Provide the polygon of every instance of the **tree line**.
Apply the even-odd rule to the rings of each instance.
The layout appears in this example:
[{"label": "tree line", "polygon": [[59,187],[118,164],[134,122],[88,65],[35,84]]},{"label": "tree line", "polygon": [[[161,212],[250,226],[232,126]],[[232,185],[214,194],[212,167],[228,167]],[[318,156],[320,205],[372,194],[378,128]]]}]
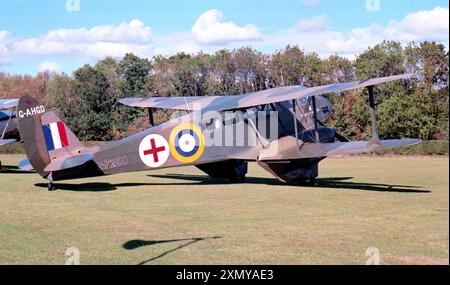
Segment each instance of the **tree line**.
[{"label": "tree line", "polygon": [[[315,53],[307,53],[297,46],[288,46],[271,54],[263,53],[247,47],[232,50],[222,49],[213,54],[198,53],[194,55],[181,53],[171,56],[156,56],[151,59],[141,58],[133,54],[127,54],[121,59],[108,57],[92,65],[86,65],[74,71],[72,75],[64,74],[39,73],[35,76],[22,76],[0,73],[0,98],[19,97],[28,93],[42,100],[61,115],[78,137],[83,140],[107,140],[120,138],[148,126],[144,110],[135,109],[119,104],[118,100],[125,97],[178,96],[205,96],[243,94],[281,86],[296,85],[313,86],[407,73],[416,73],[416,79],[403,82],[393,82],[376,87],[380,138],[419,137],[426,140],[437,139],[448,139],[449,120],[448,53],[443,45],[432,42],[411,43],[406,46],[394,41],[385,41],[366,50],[351,60],[335,55],[322,59]],[[366,139],[370,137],[370,123],[367,113],[367,96],[362,96],[365,90],[356,90],[328,97],[333,101],[335,111],[329,124],[350,139]],[[170,114],[164,110],[157,110],[156,117],[160,122],[166,120]]]}]

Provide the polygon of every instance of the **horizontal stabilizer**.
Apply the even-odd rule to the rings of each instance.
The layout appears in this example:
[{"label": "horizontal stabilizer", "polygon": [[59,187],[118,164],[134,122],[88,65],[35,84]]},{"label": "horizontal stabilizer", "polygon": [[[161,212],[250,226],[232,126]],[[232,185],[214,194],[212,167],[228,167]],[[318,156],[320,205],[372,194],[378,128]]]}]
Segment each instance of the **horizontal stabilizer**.
[{"label": "horizontal stabilizer", "polygon": [[53,172],[76,167],[84,164],[93,159],[93,155],[91,154],[80,154],[82,155],[63,157],[61,157],[51,161],[50,164],[47,165],[44,170],[47,172]]},{"label": "horizontal stabilizer", "polygon": [[33,170],[33,168],[29,161],[27,160],[29,159],[25,159],[21,160],[18,164],[18,168],[22,170],[28,171]]}]

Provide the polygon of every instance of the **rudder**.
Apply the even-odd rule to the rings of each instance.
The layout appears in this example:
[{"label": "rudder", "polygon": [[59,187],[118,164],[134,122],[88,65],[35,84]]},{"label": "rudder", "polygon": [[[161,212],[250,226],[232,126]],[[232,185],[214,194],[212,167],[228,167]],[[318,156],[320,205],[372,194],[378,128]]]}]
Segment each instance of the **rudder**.
[{"label": "rudder", "polygon": [[74,155],[84,148],[81,143],[64,123],[59,118],[54,112],[48,110],[33,97],[28,95],[22,97],[19,101],[17,114],[18,120],[18,127],[26,154],[30,163],[37,172],[43,177],[47,177],[50,173],[44,170],[50,163],[54,159],[62,157]]}]

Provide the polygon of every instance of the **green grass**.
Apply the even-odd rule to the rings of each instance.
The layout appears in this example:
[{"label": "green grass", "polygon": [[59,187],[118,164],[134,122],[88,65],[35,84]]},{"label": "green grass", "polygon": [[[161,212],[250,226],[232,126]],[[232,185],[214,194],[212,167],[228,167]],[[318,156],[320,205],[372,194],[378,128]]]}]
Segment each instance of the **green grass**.
[{"label": "green grass", "polygon": [[0,146],[0,153],[1,155],[6,154],[24,154],[25,152],[21,143],[15,142],[16,143],[11,143],[6,145]]},{"label": "green grass", "polygon": [[[235,185],[207,178],[199,171],[192,167],[143,172],[57,183],[58,191],[47,193],[45,181],[36,174],[21,173],[14,169],[0,174],[0,264],[65,264],[65,249],[73,246],[80,249],[82,264],[329,264],[364,264],[367,258],[365,254],[367,247],[376,247],[381,251],[381,264],[422,264],[449,263],[449,157],[353,157],[328,159],[321,163],[319,184],[315,188],[282,185],[256,165],[251,163],[247,183]],[[16,155],[0,155],[4,165],[14,165],[23,157]]]}]

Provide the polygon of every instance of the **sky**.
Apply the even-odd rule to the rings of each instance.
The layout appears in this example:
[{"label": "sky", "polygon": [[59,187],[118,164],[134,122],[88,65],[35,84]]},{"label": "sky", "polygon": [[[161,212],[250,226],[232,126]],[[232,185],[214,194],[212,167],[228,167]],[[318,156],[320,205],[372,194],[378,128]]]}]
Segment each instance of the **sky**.
[{"label": "sky", "polygon": [[258,0],[229,0],[225,1],[203,0],[121,0],[4,0],[0,5],[0,72],[32,75],[45,70],[69,73],[86,63],[91,64],[107,56],[121,58],[125,53],[132,52],[142,57],[151,57],[158,54],[172,55],[178,52],[196,53],[201,51],[211,53],[223,48],[231,49],[247,46],[269,53],[284,48],[287,44],[296,45],[308,52],[316,52],[323,58],[336,54],[352,59],[369,47],[386,40],[395,40],[406,44],[410,42],[433,41],[449,46],[449,1],[437,0],[287,0],[280,1]]}]

